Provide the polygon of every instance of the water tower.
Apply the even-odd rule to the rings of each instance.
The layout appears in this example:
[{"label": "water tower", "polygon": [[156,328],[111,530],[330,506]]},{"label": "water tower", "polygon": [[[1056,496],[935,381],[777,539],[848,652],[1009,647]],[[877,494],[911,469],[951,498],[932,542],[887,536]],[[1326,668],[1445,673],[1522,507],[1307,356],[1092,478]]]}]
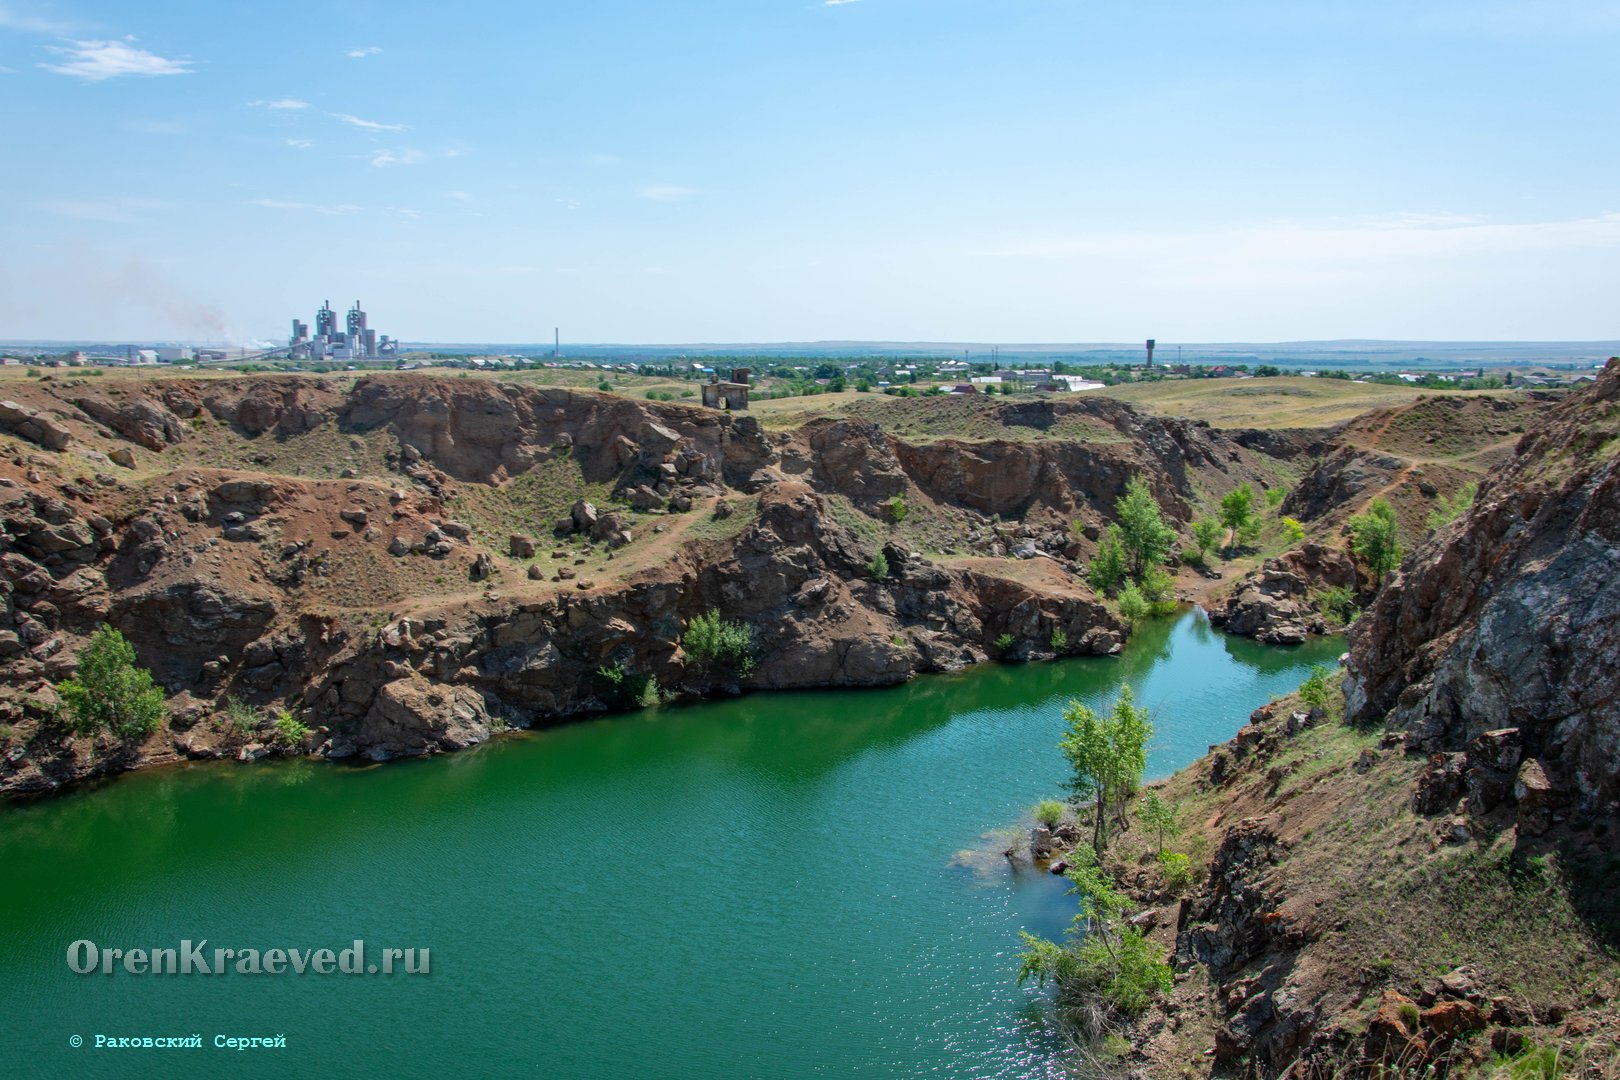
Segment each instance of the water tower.
[{"label": "water tower", "polygon": [[1156,339],[1146,339],[1146,366],[1150,369],[1153,365],[1153,356],[1156,345]]}]

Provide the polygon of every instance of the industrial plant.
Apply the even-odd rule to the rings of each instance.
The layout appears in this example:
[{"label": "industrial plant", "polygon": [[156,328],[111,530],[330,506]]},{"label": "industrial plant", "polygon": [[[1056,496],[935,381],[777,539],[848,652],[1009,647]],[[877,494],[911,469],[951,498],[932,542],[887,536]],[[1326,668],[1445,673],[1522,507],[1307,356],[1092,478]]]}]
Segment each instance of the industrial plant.
[{"label": "industrial plant", "polygon": [[290,355],[294,359],[327,360],[365,360],[394,359],[398,352],[398,341],[387,335],[378,336],[377,332],[368,326],[368,316],[357,301],[347,313],[344,328],[339,330],[336,312],[327,300],[315,314],[315,335],[310,335],[309,324],[296,318],[292,319],[292,334],[289,341]]}]

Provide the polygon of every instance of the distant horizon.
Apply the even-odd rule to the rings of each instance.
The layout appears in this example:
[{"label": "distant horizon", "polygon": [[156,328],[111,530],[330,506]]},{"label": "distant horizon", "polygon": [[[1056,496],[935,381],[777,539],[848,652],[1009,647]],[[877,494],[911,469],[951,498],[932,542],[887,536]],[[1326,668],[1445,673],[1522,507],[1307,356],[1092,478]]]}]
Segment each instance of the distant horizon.
[{"label": "distant horizon", "polygon": [[[520,341],[560,325],[590,342],[813,342],[831,325],[850,341],[1136,340],[1347,340],[1369,328],[1390,341],[1601,339],[1614,331],[1612,283],[1620,279],[1619,141],[1620,99],[1609,93],[1620,15],[1607,0],[1471,0],[1080,4],[1051,0],[812,0],[791,4],[443,5],[404,0],[388,4],[134,5],[103,0],[0,0],[0,78],[13,102],[7,133],[13,167],[1,209],[0,330],[14,339],[281,341],[322,302],[366,299],[373,329],[415,342]],[[522,44],[544,60],[512,62],[501,49]]]},{"label": "distant horizon", "polygon": [[[1144,349],[1146,340],[1079,340],[1069,341],[864,338],[797,339],[717,341],[637,340],[561,341],[562,348],[740,349],[745,348],[838,348],[868,346],[878,348],[1082,349]],[[1339,338],[1318,338],[1177,340],[1155,339],[1158,353],[1178,347],[1212,348],[1314,346],[1439,346],[1468,347],[1501,346],[1620,347],[1620,339],[1548,338]],[[264,347],[257,341],[224,342],[201,339],[151,338],[64,338],[0,338],[0,348],[66,345],[105,345],[109,346],[156,345],[202,348]],[[469,348],[478,347],[553,348],[551,340],[428,340],[400,339],[403,348]]]}]

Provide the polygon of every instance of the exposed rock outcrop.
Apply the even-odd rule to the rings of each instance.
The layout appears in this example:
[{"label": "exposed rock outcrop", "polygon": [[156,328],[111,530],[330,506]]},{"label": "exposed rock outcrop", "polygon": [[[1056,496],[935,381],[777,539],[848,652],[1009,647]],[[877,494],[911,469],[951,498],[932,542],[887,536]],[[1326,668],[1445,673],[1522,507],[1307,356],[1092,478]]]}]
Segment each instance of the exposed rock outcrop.
[{"label": "exposed rock outcrop", "polygon": [[1315,543],[1309,543],[1271,559],[1239,581],[1225,601],[1210,612],[1210,621],[1232,633],[1275,644],[1299,644],[1311,633],[1326,633],[1335,628],[1320,602],[1320,593],[1330,588],[1347,588],[1354,598],[1368,593],[1370,584],[1347,552]]},{"label": "exposed rock outcrop", "polygon": [[1411,747],[1430,753],[1464,751],[1472,741],[1499,729],[1518,728],[1525,752],[1550,777],[1565,812],[1590,819],[1620,812],[1620,610],[1620,464],[1607,450],[1619,429],[1620,365],[1612,360],[1600,379],[1526,434],[1511,466],[1482,485],[1473,509],[1416,549],[1351,632],[1347,701],[1351,716],[1405,731]]}]

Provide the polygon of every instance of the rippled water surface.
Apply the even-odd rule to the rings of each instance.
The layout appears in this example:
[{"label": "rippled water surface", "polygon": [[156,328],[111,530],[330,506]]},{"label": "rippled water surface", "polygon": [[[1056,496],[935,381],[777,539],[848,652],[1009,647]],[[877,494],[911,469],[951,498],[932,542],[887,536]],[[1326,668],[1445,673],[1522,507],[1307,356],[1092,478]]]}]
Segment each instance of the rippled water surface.
[{"label": "rippled water surface", "polygon": [[[1299,684],[1310,664],[1336,655],[1337,640],[1285,651],[1220,635],[1195,613],[1143,628],[1123,656],[977,669],[888,690],[767,694],[617,717],[507,738],[466,753],[365,769],[306,762],[201,766],[136,774],[91,792],[0,813],[0,1073],[12,1076],[281,1076],[522,1075],[542,1077],[1060,1076],[1058,1051],[1041,1023],[1040,995],[1013,982],[1019,928],[1057,933],[1074,909],[1057,878],[1012,872],[997,858],[958,858],[1059,785],[1061,706],[1073,696],[1101,706],[1127,680],[1157,715],[1150,774],[1173,772],[1236,731],[1254,706]],[[145,948],[206,937],[212,947],[416,946],[431,949],[430,976],[79,976],[64,957],[72,940]],[[97,1035],[285,1034],[281,1051],[72,1049],[69,1037]]]}]

